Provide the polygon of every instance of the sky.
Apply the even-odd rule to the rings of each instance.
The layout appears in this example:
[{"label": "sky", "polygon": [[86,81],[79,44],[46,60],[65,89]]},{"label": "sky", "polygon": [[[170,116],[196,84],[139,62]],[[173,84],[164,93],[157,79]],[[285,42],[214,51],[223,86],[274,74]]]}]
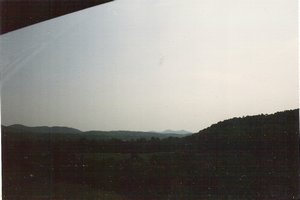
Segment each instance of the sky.
[{"label": "sky", "polygon": [[222,120],[234,117],[276,112],[299,107],[298,88],[298,65],[297,0],[172,0],[116,0],[116,1],[77,12],[8,33],[0,36],[1,102],[2,125],[20,124],[31,126],[65,126],[77,128],[81,130],[124,130],[161,131],[167,129],[179,130],[184,129],[192,132],[196,132]]}]

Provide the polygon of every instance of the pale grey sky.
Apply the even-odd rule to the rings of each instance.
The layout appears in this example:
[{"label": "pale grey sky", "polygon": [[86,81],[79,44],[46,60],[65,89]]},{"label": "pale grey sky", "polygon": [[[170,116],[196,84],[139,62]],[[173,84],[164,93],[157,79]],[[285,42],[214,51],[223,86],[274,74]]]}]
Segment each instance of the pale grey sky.
[{"label": "pale grey sky", "polygon": [[118,0],[113,2],[64,16],[0,36],[0,57],[2,90],[1,94],[2,124],[7,125],[18,123],[30,126],[53,125],[68,126],[85,130],[145,130],[184,129],[195,132],[221,120],[233,117],[274,112],[298,107],[297,0],[130,0]]}]

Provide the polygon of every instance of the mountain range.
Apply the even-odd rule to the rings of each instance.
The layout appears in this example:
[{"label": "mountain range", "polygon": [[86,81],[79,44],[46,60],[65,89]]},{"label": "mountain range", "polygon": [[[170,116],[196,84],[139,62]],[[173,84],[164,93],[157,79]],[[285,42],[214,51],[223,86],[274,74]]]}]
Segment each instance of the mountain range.
[{"label": "mountain range", "polygon": [[[34,127],[30,127],[18,124],[14,124],[16,125],[4,126],[2,124],[2,129],[4,133],[8,132],[16,134],[21,134],[20,138],[21,137],[31,137],[37,139],[45,139],[49,137],[47,135],[51,134],[57,138],[66,139],[86,138],[90,139],[99,140],[103,140],[118,139],[126,141],[127,140],[146,139],[157,138],[161,139],[170,137],[174,137],[181,138],[191,134],[191,133],[183,130],[177,131],[168,130],[161,132],[154,132],[132,131],[121,130],[113,131],[81,131],[77,129],[67,127],[57,126],[52,127],[44,126]],[[25,132],[28,135],[24,135]]]},{"label": "mountain range", "polygon": [[248,142],[256,140],[274,140],[280,138],[285,133],[287,137],[289,133],[293,133],[298,130],[299,124],[299,115],[298,117],[299,109],[290,110],[279,112],[272,114],[264,114],[242,117],[237,117],[219,122],[208,127],[194,134],[184,130],[172,130],[168,129],[161,132],[151,131],[146,132],[142,131],[129,131],[125,130],[109,131],[100,131],[96,130],[92,131],[81,131],[77,129],[68,127],[58,126],[50,127],[46,126],[30,127],[18,124],[7,126],[2,125],[2,132],[7,133],[22,134],[22,138],[27,136],[23,133],[28,133],[28,137],[35,137],[41,139],[48,134],[56,135],[57,138],[86,138],[98,140],[120,139],[124,141],[144,138],[145,139],[157,138],[162,139],[170,137],[183,138],[182,142],[188,142],[199,145],[207,146],[207,142],[218,140],[219,142],[228,143],[233,140],[237,140],[236,143]]}]

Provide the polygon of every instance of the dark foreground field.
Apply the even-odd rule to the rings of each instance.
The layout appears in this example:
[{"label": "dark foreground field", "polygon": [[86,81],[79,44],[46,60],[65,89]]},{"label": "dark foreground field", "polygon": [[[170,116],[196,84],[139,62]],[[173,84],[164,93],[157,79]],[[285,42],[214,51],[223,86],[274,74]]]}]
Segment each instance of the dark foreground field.
[{"label": "dark foreground field", "polygon": [[79,199],[122,200],[168,200],[235,199],[269,199],[287,200],[298,198],[298,182],[299,156],[298,145],[299,119],[298,110],[292,110],[269,115],[259,115],[250,117],[236,118],[217,123],[208,128],[190,136],[179,138],[120,140],[116,139],[103,140],[82,136],[78,137],[75,133],[40,133],[26,129],[2,126],[3,182],[3,199]]}]

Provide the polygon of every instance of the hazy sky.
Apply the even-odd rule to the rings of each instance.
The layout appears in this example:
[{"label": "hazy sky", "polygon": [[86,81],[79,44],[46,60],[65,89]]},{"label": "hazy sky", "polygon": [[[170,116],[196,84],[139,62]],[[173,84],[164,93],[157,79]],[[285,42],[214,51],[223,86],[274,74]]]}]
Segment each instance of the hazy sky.
[{"label": "hazy sky", "polygon": [[297,0],[130,0],[117,0],[117,1],[88,9],[48,21],[0,36],[0,57],[2,89],[1,93],[2,124],[7,125],[18,123],[30,126],[49,125],[68,126],[85,130],[145,130],[184,129],[195,132],[212,124],[227,118],[279,111],[298,108],[297,23]]}]

